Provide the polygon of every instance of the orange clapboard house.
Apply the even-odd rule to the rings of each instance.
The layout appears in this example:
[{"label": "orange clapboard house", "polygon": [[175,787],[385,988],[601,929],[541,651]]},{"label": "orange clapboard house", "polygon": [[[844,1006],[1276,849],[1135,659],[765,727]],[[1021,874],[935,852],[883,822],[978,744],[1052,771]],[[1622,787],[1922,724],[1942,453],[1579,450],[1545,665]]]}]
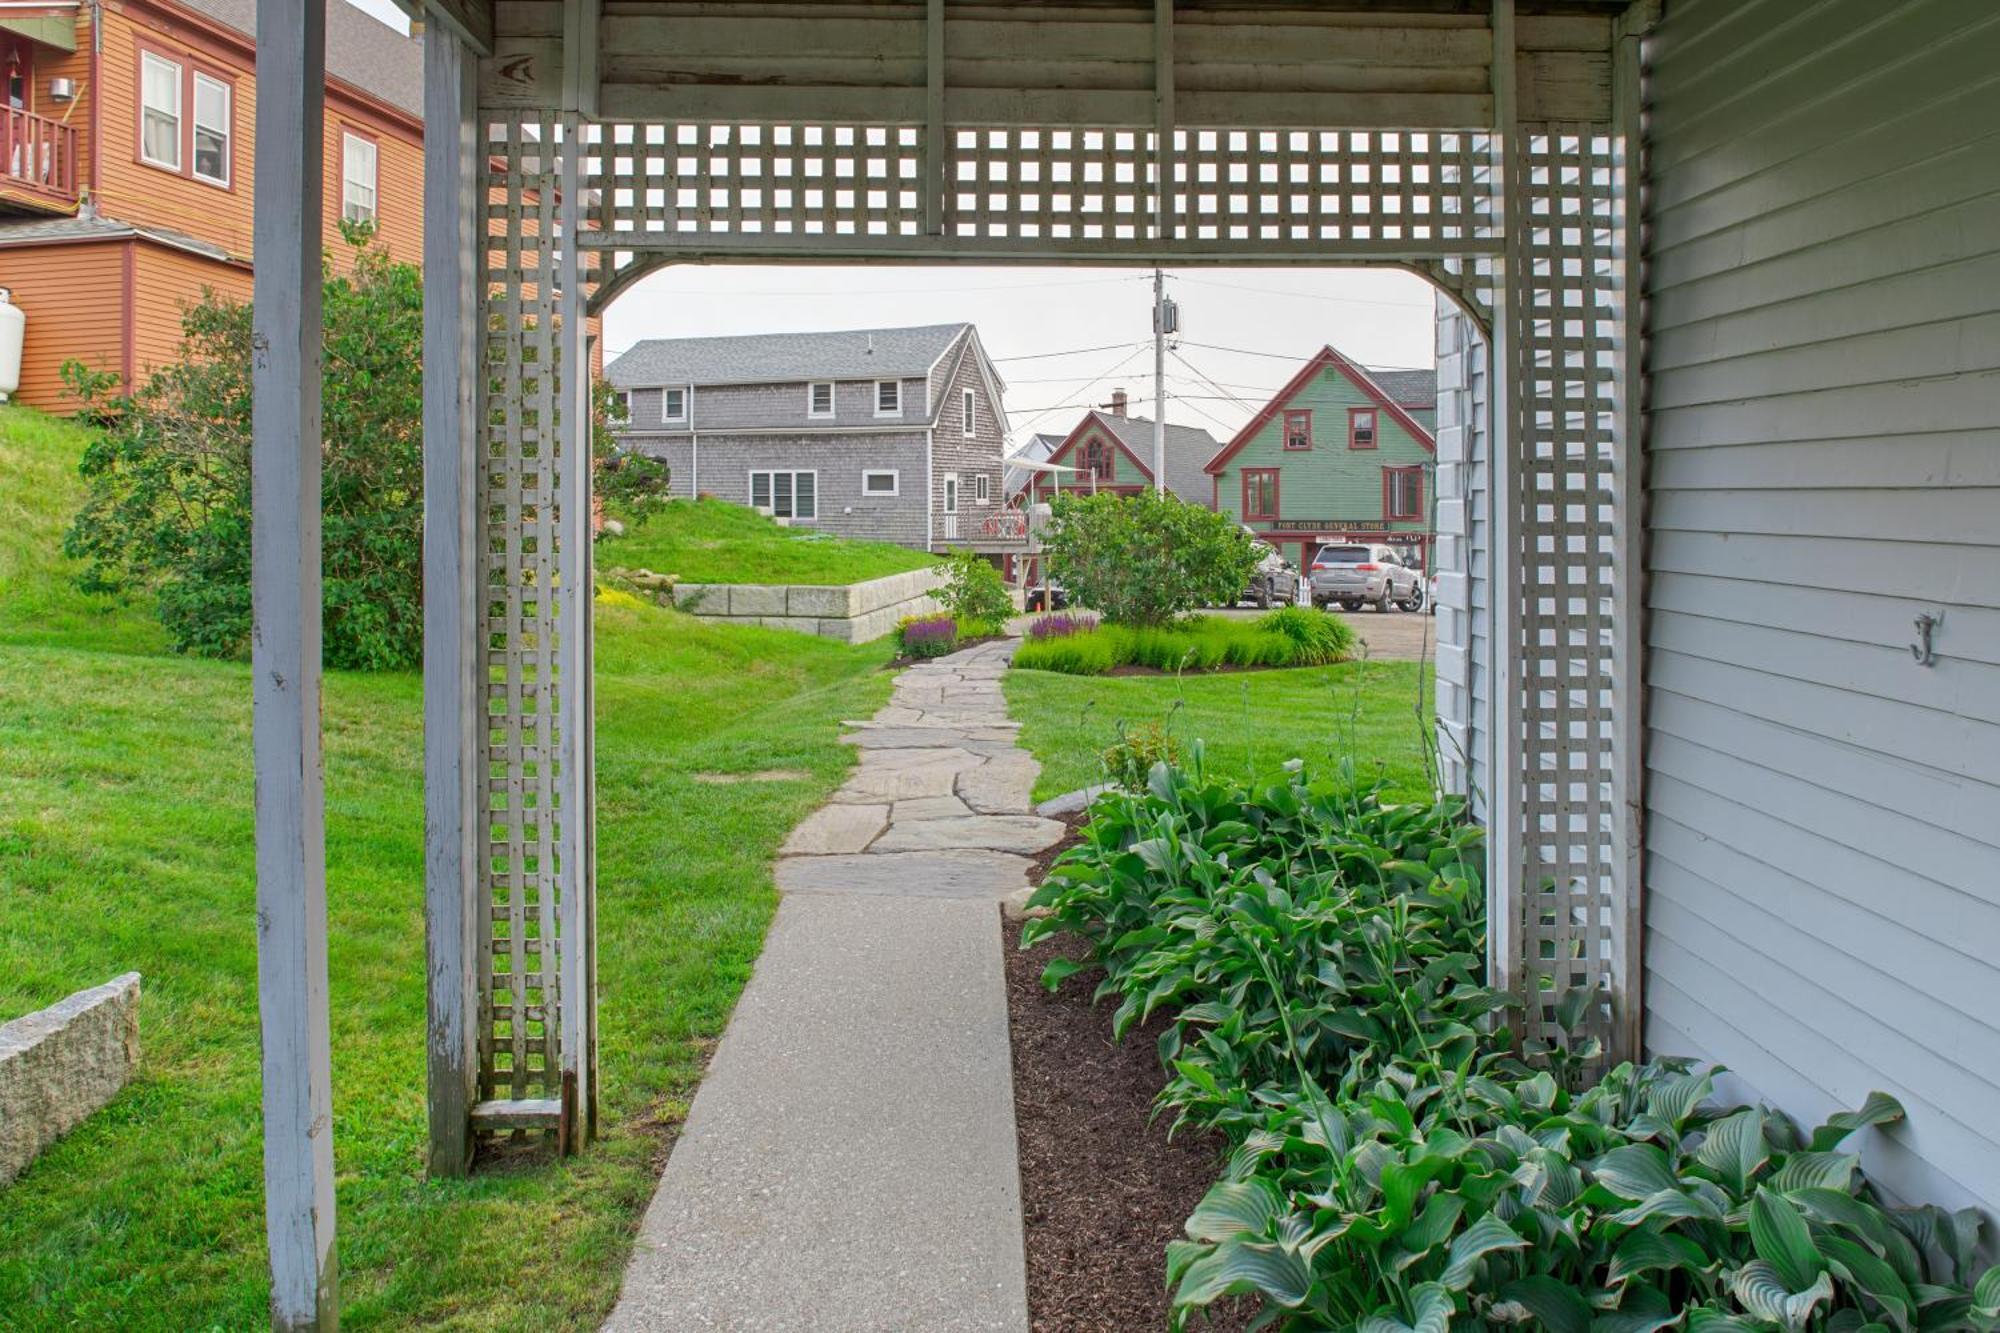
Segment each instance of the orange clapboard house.
[{"label": "orange clapboard house", "polygon": [[[247,300],[251,292],[255,97],[255,0],[75,0],[0,7],[0,63],[6,74],[7,105],[0,143],[0,281],[27,318],[19,401],[58,413],[67,410],[59,368],[71,358],[134,383],[178,354],[181,312],[209,287]],[[325,225],[329,254],[340,255],[339,219],[373,221],[379,239],[397,258],[420,262],[422,227],[422,44],[345,2],[328,6]]]}]

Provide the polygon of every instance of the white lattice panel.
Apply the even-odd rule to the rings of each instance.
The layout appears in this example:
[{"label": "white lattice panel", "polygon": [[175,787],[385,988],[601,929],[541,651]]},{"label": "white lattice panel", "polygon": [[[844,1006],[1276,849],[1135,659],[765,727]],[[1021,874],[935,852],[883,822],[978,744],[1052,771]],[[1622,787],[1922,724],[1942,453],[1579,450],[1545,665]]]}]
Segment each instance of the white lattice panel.
[{"label": "white lattice panel", "polygon": [[1627,893],[1620,769],[1625,700],[1618,697],[1619,639],[1632,629],[1619,621],[1621,563],[1633,557],[1632,535],[1619,527],[1629,462],[1621,457],[1621,353],[1626,285],[1614,139],[1601,126],[1525,126],[1513,197],[1522,203],[1521,278],[1514,286],[1517,377],[1512,387],[1516,434],[1511,502],[1519,580],[1518,679],[1519,882],[1517,932],[1525,1037],[1541,1041],[1553,1035],[1554,1001],[1563,990],[1603,988],[1607,999],[1588,1016],[1589,1028],[1614,1046],[1618,1019],[1609,998],[1630,970],[1622,924]]},{"label": "white lattice panel", "polygon": [[575,566],[574,533],[581,530],[564,499],[576,492],[578,461],[563,445],[566,358],[560,307],[564,260],[558,224],[558,163],[562,134],[556,117],[530,114],[489,122],[485,156],[485,225],[480,468],[480,620],[485,689],[485,727],[479,795],[487,829],[481,865],[480,1097],[520,1100],[561,1098],[561,909],[585,864],[566,848],[565,755],[577,742],[562,708],[564,674],[578,670],[581,644],[563,634],[564,600],[589,585],[563,573]]}]

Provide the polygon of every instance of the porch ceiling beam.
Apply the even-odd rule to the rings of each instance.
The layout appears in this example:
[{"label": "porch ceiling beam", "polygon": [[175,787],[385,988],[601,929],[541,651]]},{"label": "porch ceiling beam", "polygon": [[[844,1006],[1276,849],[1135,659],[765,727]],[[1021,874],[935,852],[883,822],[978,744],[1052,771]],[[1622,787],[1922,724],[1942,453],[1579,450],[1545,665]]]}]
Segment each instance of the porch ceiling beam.
[{"label": "porch ceiling beam", "polygon": [[476,54],[483,56],[493,53],[495,30],[494,6],[486,0],[396,0],[397,6],[409,16],[414,24],[435,23],[453,34]]},{"label": "porch ceiling beam", "polygon": [[334,1329],[337,1323],[321,708],[321,446],[323,159],[326,0],[259,0],[257,53],[255,249],[252,355],[252,633],[256,888],[266,1218],[273,1327],[280,1330]]},{"label": "porch ceiling beam", "polygon": [[[1174,0],[1155,0],[1153,26],[1154,88],[1154,213],[1156,233],[1163,241],[1177,234],[1169,210],[1175,193],[1172,187],[1173,145],[1176,120],[1175,91],[1175,67]],[[1164,432],[1165,412],[1156,411],[1156,432]]]},{"label": "porch ceiling beam", "polygon": [[924,149],[925,191],[925,232],[935,237],[945,232],[948,152],[946,141],[946,55],[945,34],[946,8],[944,0],[927,0],[925,73],[926,81]]}]

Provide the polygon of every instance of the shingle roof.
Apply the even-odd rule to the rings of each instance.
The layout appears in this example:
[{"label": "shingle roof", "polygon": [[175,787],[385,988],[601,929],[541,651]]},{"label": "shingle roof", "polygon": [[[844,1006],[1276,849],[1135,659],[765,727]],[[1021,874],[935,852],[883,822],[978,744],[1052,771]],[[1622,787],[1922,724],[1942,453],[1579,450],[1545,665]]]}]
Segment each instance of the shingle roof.
[{"label": "shingle roof", "polygon": [[[1061,434],[1037,433],[1032,435],[1017,449],[1006,456],[1006,463],[1018,459],[1031,462],[1046,461],[1067,437]],[[1003,494],[1011,496],[1027,484],[1032,474],[1024,468],[1008,466],[1003,471]]]},{"label": "shingle roof", "polygon": [[[421,36],[403,34],[344,0],[335,0],[327,5],[326,65],[328,74],[419,118],[423,115],[423,62]],[[257,0],[180,0],[191,9],[255,39]]]},{"label": "shingle roof", "polygon": [[[1166,427],[1166,486],[1183,500],[1208,505],[1212,496],[1213,484],[1203,469],[1222,444],[1204,429],[1170,423]],[[1141,417],[1117,416],[1101,410],[1092,414],[1103,426],[1116,436],[1126,449],[1150,468],[1153,461],[1153,420]]]},{"label": "shingle roof", "polygon": [[618,388],[687,384],[697,385],[801,382],[813,380],[921,377],[971,324],[955,323],[919,327],[769,334],[706,338],[652,339],[639,342],[606,367],[605,377]]},{"label": "shingle roof", "polygon": [[1367,373],[1395,403],[1408,408],[1429,408],[1435,406],[1437,394],[1437,376],[1435,370],[1383,370],[1369,369]]},{"label": "shingle roof", "polygon": [[88,213],[67,217],[0,220],[0,248],[56,241],[113,240],[139,237],[219,260],[232,258],[222,247],[173,229],[147,225],[136,225]]}]

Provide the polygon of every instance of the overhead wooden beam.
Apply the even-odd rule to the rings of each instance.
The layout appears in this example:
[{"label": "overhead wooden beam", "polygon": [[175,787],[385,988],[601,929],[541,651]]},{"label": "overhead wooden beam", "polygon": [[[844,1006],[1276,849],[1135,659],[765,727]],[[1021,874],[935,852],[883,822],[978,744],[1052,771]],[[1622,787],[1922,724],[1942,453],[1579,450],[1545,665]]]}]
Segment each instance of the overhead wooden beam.
[{"label": "overhead wooden beam", "polygon": [[[1174,0],[1155,0],[1153,27],[1153,62],[1154,198],[1156,239],[1170,240],[1176,231],[1170,212],[1175,192],[1172,178],[1175,123],[1175,69]],[[1163,402],[1156,413],[1156,435],[1164,431],[1165,411]]]},{"label": "overhead wooden beam", "polygon": [[569,0],[563,7],[564,23],[562,69],[563,98],[560,109],[573,112],[592,119],[597,118],[599,101],[599,46],[600,0]]},{"label": "overhead wooden beam", "polygon": [[491,55],[494,44],[494,17],[492,4],[485,0],[396,0],[397,6],[410,16],[414,25],[434,24],[453,35],[478,55]]},{"label": "overhead wooden beam", "polygon": [[252,470],[252,646],[257,926],[266,1216],[274,1330],[333,1330],[338,1324],[332,1135],[321,711],[321,429],[323,166],[326,0],[259,0],[255,163]]},{"label": "overhead wooden beam", "polygon": [[482,703],[478,642],[477,347],[479,195],[477,189],[476,62],[461,39],[441,29],[425,43],[424,318],[424,657],[426,837],[425,884],[428,1003],[428,1169],[431,1176],[456,1177],[469,1171],[473,1150],[471,1114],[477,1083],[478,932],[478,857],[477,771]]},{"label": "overhead wooden beam", "polygon": [[945,227],[947,176],[948,151],[946,121],[946,55],[945,32],[946,13],[944,0],[927,0],[925,73],[926,83],[924,143],[925,208],[924,229],[928,235],[942,235]]}]

